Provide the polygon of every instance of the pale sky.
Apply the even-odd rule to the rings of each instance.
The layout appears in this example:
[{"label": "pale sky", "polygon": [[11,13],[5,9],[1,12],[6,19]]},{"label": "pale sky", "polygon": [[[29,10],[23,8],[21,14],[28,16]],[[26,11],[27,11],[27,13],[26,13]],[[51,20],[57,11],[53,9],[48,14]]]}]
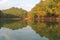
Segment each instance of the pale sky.
[{"label": "pale sky", "polygon": [[40,2],[40,0],[0,0],[0,10],[5,9],[12,8],[10,7],[15,7],[22,8],[28,11],[30,11],[36,4]]}]

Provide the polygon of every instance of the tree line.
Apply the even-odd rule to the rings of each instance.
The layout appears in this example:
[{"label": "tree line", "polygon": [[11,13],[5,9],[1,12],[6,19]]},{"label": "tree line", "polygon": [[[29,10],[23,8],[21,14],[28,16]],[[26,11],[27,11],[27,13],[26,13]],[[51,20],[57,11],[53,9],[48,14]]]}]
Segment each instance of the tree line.
[{"label": "tree line", "polygon": [[60,16],[60,0],[42,0],[37,4],[35,4],[37,5],[30,10],[32,11],[27,12],[27,11],[21,8],[19,9],[20,8],[15,8],[13,7],[9,9],[0,11],[0,15],[1,13],[0,18],[3,17],[9,18],[12,17],[10,18],[15,17],[24,18],[28,17],[26,18],[32,18],[30,19],[34,18],[38,18],[46,16],[49,17],[55,16],[53,17]]},{"label": "tree line", "polygon": [[23,18],[27,17],[27,13],[29,13],[27,11],[21,8],[21,9],[16,8],[12,7],[12,8],[5,10],[0,10],[0,18]]}]

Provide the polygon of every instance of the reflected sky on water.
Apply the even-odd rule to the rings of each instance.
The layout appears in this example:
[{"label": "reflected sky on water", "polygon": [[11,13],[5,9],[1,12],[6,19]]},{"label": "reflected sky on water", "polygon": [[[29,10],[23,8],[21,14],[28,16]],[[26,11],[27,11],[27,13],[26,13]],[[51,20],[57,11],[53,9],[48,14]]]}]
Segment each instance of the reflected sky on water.
[{"label": "reflected sky on water", "polygon": [[20,21],[0,21],[0,40],[60,40],[60,23],[58,22],[41,22],[35,21],[37,22],[33,21],[31,22],[27,22],[24,20]]},{"label": "reflected sky on water", "polygon": [[4,27],[0,29],[0,40],[48,40],[48,39],[44,37],[40,37],[39,34],[38,34],[33,30],[32,29],[30,26],[26,26],[28,27],[25,27],[21,29],[13,30],[8,28],[4,28]]}]

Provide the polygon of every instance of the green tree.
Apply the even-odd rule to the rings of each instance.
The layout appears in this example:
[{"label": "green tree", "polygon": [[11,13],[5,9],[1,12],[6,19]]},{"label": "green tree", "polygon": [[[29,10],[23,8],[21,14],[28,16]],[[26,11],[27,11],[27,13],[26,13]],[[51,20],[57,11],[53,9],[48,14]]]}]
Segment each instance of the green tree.
[{"label": "green tree", "polygon": [[13,15],[20,18],[22,18],[26,17],[28,12],[25,10],[21,8],[20,9],[18,8],[13,7],[11,8],[6,10],[2,10],[5,15],[7,14],[8,17],[8,15],[11,16]]},{"label": "green tree", "polygon": [[0,9],[0,17],[1,19],[4,15],[2,11]]}]

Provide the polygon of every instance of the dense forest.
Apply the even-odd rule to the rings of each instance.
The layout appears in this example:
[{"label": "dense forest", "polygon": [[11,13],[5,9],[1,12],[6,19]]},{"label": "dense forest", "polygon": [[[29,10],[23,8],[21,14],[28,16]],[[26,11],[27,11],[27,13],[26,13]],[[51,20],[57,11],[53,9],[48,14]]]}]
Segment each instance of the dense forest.
[{"label": "dense forest", "polygon": [[29,13],[27,11],[21,8],[20,9],[18,8],[12,7],[12,8],[4,10],[0,10],[0,18],[22,18],[27,17],[27,13]]},{"label": "dense forest", "polygon": [[28,17],[32,19],[37,18],[45,17],[45,16],[49,17],[56,16],[60,16],[60,0],[42,0],[37,4],[36,5],[36,6],[32,8],[32,10],[28,13]]}]

